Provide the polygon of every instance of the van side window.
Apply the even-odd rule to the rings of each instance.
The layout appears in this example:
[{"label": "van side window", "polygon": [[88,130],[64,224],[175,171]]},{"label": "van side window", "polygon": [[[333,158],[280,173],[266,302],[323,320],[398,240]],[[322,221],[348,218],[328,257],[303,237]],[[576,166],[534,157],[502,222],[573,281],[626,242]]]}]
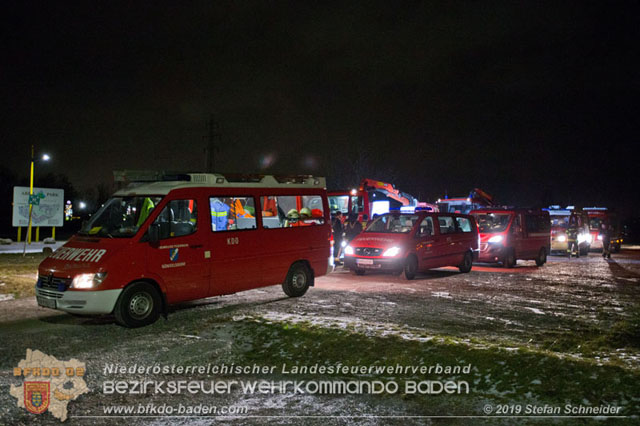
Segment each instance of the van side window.
[{"label": "van side window", "polygon": [[540,215],[525,215],[526,229],[528,233],[532,233],[547,232],[550,230],[550,222],[544,216]]},{"label": "van side window", "polygon": [[468,218],[462,217],[456,217],[456,221],[458,226],[458,230],[462,232],[472,232],[471,222]]},{"label": "van side window", "polygon": [[256,229],[255,206],[254,198],[250,196],[229,196],[227,197],[210,197],[209,201],[211,216],[211,228],[213,232],[235,230]]},{"label": "van side window", "polygon": [[173,200],[168,203],[155,220],[153,224],[158,224],[160,229],[159,232],[160,239],[165,239],[169,238],[190,235],[197,231],[197,204],[195,200],[187,199],[189,200]]},{"label": "van side window", "polygon": [[453,217],[449,216],[439,216],[438,219],[440,229],[440,233],[443,234],[455,233],[456,232]]},{"label": "van side window", "polygon": [[309,196],[294,195],[292,196],[264,196],[260,198],[262,219],[263,227],[269,229],[319,225],[324,223],[324,210],[322,196],[313,195]]},{"label": "van side window", "polygon": [[426,216],[420,224],[419,231],[419,236],[423,236],[434,235],[433,218],[430,216]]}]

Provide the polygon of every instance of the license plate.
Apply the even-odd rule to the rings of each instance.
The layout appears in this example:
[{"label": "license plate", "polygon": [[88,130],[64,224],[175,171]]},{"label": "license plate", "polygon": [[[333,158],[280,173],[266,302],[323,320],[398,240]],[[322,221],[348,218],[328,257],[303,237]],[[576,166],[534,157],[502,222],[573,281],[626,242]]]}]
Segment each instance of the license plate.
[{"label": "license plate", "polygon": [[50,299],[38,296],[37,298],[37,302],[39,306],[45,307],[53,309],[56,309],[56,300],[54,299]]},{"label": "license plate", "polygon": [[359,265],[373,265],[373,263],[374,263],[372,259],[356,259],[356,263]]}]

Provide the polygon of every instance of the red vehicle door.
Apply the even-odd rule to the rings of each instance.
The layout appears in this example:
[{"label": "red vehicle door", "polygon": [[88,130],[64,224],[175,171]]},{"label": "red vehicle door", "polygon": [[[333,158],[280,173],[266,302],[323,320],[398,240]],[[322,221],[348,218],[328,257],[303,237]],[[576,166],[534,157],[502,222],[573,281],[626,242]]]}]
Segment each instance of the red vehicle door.
[{"label": "red vehicle door", "polygon": [[418,257],[420,270],[428,269],[446,265],[447,252],[448,248],[447,235],[439,235],[438,227],[434,225],[434,220],[438,217],[428,215],[420,222],[419,227],[416,232],[416,253]]},{"label": "red vehicle door", "polygon": [[512,214],[512,218],[509,225],[507,243],[506,245],[514,250],[516,259],[521,258],[527,250],[526,243],[526,239],[525,232],[523,224],[523,218],[521,213],[517,212]]},{"label": "red vehicle door", "polygon": [[203,227],[204,220],[202,213],[198,211],[199,204],[193,199],[170,200],[160,212],[151,225],[159,228],[160,241],[145,244],[147,255],[147,269],[151,275],[157,276],[165,285],[168,302],[173,303],[206,297],[209,283],[210,267],[209,262],[205,255],[206,231]]},{"label": "red vehicle door", "polygon": [[444,215],[440,214],[437,216],[438,220],[438,228],[440,232],[439,251],[441,251],[442,261],[442,265],[447,265],[456,264],[456,261],[459,255],[460,237],[457,233],[455,219],[452,215]]},{"label": "red vehicle door", "polygon": [[[258,286],[264,277],[264,273],[258,278],[250,272],[254,270],[262,270],[260,263],[268,251],[266,247],[266,242],[261,240],[262,231],[257,229],[257,220],[255,216],[256,206],[256,198],[249,194],[243,194],[238,191],[229,194],[220,193],[208,194],[207,201],[210,212],[209,221],[206,225],[208,237],[208,247],[210,251],[211,277],[208,295],[210,296],[233,293]],[[277,216],[268,218],[278,221]]]}]

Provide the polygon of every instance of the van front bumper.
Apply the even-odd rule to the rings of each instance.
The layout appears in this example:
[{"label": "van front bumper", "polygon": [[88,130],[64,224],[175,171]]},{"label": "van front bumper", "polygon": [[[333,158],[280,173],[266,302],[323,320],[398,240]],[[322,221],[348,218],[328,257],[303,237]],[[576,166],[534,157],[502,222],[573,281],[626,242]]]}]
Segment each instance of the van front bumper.
[{"label": "van front bumper", "polygon": [[93,314],[97,315],[106,314],[113,312],[116,302],[122,291],[121,289],[94,291],[78,291],[68,290],[63,292],[45,289],[36,287],[36,298],[39,306],[46,307],[72,313],[85,314]]},{"label": "van front bumper", "polygon": [[502,262],[505,254],[506,254],[506,248],[502,244],[488,243],[481,243],[479,252],[478,254],[477,261],[487,263]]},{"label": "van front bumper", "polygon": [[401,271],[404,265],[404,258],[362,258],[354,256],[345,256],[344,261],[345,268],[353,270],[358,269],[390,271]]}]

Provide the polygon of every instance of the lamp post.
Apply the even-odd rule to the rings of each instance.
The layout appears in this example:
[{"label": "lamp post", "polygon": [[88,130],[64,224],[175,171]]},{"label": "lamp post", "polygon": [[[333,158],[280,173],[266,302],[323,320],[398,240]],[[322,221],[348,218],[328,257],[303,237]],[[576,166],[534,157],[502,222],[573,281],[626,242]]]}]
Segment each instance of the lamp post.
[{"label": "lamp post", "polygon": [[[31,151],[30,174],[30,180],[29,203],[29,217],[27,233],[27,238],[25,239],[23,251],[23,257],[26,253],[26,248],[27,242],[31,245],[32,227],[32,213],[34,201],[33,198],[34,174],[35,152],[34,145],[31,145]],[[43,154],[40,160],[48,161],[51,157],[47,154]]]}]

